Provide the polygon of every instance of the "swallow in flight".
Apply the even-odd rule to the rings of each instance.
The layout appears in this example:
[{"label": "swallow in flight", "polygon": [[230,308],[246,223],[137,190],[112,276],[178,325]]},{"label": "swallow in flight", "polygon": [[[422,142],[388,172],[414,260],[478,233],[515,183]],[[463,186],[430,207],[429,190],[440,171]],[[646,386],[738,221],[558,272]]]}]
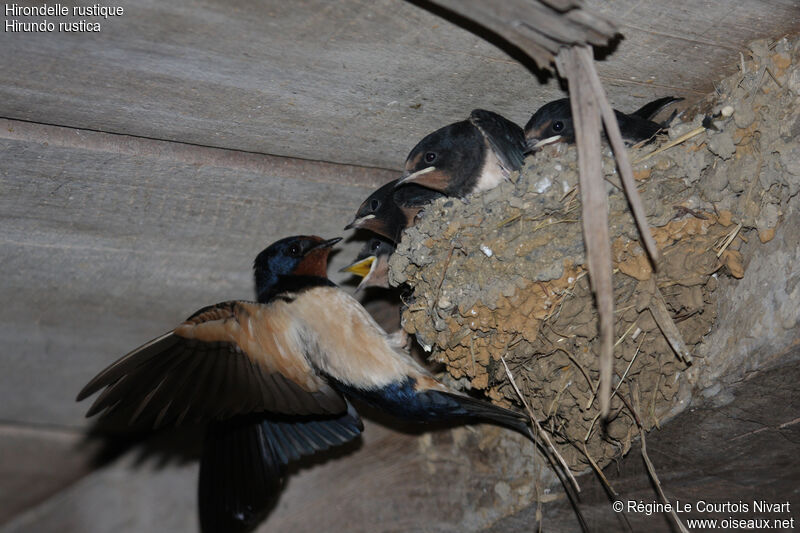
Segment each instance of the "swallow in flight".
[{"label": "swallow in flight", "polygon": [[234,300],[204,307],[174,329],[132,351],[95,376],[78,394],[79,401],[101,390],[86,416],[115,414],[155,428],[184,423],[208,423],[199,475],[199,512],[202,533],[249,531],[265,518],[280,491],[288,462],[356,439],[364,427],[350,400],[360,400],[400,419],[419,422],[454,421],[467,423],[488,422],[505,426],[533,439],[527,416],[448,389],[419,364],[391,344],[389,337],[356,300],[333,284],[326,276],[329,251],[340,238],[326,240],[313,236],[295,236],[276,241],[257,256],[254,266],[256,302]]},{"label": "swallow in flight", "polygon": [[389,259],[395,250],[395,244],[379,236],[376,236],[367,241],[357,256],[354,263],[342,269],[343,272],[349,272],[363,278],[355,290],[358,291],[370,287],[389,288],[389,282],[388,278],[389,268]]},{"label": "swallow in flight", "polygon": [[344,229],[360,228],[368,230],[395,243],[400,241],[403,230],[414,225],[415,218],[425,206],[443,195],[428,188],[413,184],[396,188],[398,179],[387,183],[376,190],[360,205],[354,218]]},{"label": "swallow in flight", "polygon": [[476,108],[468,119],[448,125],[426,136],[410,151],[405,163],[405,172],[396,185],[415,183],[437,191],[451,197],[464,197],[475,192],[492,189],[508,178],[510,173],[521,168],[525,157],[526,147],[524,132],[519,126],[498,114]]},{"label": "swallow in flight", "polygon": [[[564,98],[547,103],[539,108],[532,116],[527,123],[524,130],[528,150],[532,151],[546,144],[561,141],[570,144],[575,144],[575,134],[569,98]],[[653,122],[652,118],[668,105],[684,99],[677,97],[665,97],[650,102],[628,115],[614,109],[623,140],[630,145],[649,140],[664,129],[671,121],[675,114],[662,123]]]}]

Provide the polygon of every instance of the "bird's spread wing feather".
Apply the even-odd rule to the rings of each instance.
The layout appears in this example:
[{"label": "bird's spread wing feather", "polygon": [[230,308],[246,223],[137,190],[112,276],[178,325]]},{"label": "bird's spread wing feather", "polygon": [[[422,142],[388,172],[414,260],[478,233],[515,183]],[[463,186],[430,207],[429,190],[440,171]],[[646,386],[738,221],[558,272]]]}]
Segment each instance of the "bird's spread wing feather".
[{"label": "bird's spread wing feather", "polygon": [[280,300],[269,304],[260,304],[237,301],[226,302],[202,309],[172,331],[151,341],[115,362],[89,382],[79,394],[78,401],[104,388],[86,415],[118,411],[130,418],[156,427],[188,420],[192,421],[215,420],[246,413],[265,412],[295,415],[343,413],[347,408],[344,399],[328,385],[309,363],[299,335],[296,320],[286,310],[290,304]]},{"label": "bird's spread wing feather", "polygon": [[261,521],[275,502],[285,475],[288,462],[353,440],[362,432],[363,426],[357,413],[348,402],[346,413],[339,415],[320,415],[295,418],[266,417],[258,415],[245,415],[224,422],[212,424],[207,432],[200,469],[199,494],[201,529],[203,533],[231,533],[248,530]]},{"label": "bird's spread wing feather", "polygon": [[518,125],[491,111],[476,109],[470,114],[470,122],[479,129],[502,164],[508,172],[519,170],[522,166],[527,148],[524,131]]}]

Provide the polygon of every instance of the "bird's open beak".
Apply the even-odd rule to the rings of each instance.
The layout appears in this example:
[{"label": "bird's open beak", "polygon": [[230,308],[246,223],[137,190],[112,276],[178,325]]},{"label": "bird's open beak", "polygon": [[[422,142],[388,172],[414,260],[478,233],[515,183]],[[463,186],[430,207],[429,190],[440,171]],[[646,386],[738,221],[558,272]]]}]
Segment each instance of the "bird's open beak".
[{"label": "bird's open beak", "polygon": [[342,240],[342,237],[338,237],[323,241],[322,241],[308,249],[304,255],[307,255],[312,252],[320,249],[329,248],[333,246],[337,243]]},{"label": "bird's open beak", "polygon": [[423,175],[436,170],[436,167],[430,166],[410,174],[404,175],[396,182],[395,188],[405,183],[413,181]]},{"label": "bird's open beak", "polygon": [[377,258],[373,255],[366,258],[362,260],[356,262],[346,267],[341,270],[343,272],[349,272],[361,277],[364,278],[368,275],[371,270],[373,265]]}]

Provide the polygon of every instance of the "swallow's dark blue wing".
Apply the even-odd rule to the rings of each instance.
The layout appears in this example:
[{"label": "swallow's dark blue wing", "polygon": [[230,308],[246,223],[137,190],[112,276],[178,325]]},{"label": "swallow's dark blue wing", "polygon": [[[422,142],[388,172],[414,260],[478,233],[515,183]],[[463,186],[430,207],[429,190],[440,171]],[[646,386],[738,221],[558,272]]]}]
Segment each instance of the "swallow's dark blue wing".
[{"label": "swallow's dark blue wing", "polygon": [[349,402],[346,414],[335,416],[310,416],[295,420],[256,415],[240,416],[225,422],[212,424],[209,428],[206,436],[201,463],[198,494],[201,528],[202,533],[233,533],[251,530],[263,520],[275,503],[283,483],[287,464],[302,457],[346,443],[359,436],[363,428],[360,418]]},{"label": "swallow's dark blue wing", "polygon": [[295,320],[284,311],[285,301],[267,305],[234,301],[203,308],[174,330],[140,347],[111,365],[90,381],[78,395],[80,400],[104,388],[86,415],[116,412],[131,421],[155,427],[189,421],[219,420],[242,414],[264,412],[292,415],[323,414],[340,414],[346,411],[345,399],[327,384],[311,366],[293,331]]},{"label": "swallow's dark blue wing", "polygon": [[310,416],[299,419],[282,419],[271,417],[263,420],[261,427],[264,434],[271,442],[279,460],[284,464],[297,460],[306,455],[311,455],[348,442],[360,435],[363,429],[363,425],[358,414],[352,405],[347,401],[347,410],[344,415],[334,416]]},{"label": "swallow's dark blue wing", "polygon": [[470,114],[470,122],[480,130],[503,165],[509,172],[520,169],[524,160],[526,148],[525,134],[521,127],[498,114],[487,110],[477,109]]}]

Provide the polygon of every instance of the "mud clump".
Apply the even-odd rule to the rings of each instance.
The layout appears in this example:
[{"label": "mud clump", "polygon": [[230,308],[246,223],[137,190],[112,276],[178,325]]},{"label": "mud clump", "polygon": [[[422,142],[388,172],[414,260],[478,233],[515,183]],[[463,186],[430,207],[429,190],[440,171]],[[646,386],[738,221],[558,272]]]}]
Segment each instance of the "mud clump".
[{"label": "mud clump", "polygon": [[[683,371],[691,364],[702,369],[703,359],[679,356],[682,349],[692,354],[716,324],[718,277],[745,277],[747,260],[741,253],[743,243],[770,241],[783,213],[800,189],[800,41],[784,39],[775,43],[760,41],[751,44],[751,60],[743,62],[739,73],[717,84],[717,90],[684,114],[693,118],[672,126],[669,137],[631,151],[634,173],[661,258],[655,273],[641,245],[610,151],[603,160],[609,198],[609,220],[614,265],[615,329],[616,338],[611,419],[604,433],[599,426],[599,402],[596,395],[599,378],[597,315],[586,269],[581,225],[576,149],[554,145],[528,157],[522,170],[497,188],[462,200],[443,198],[426,207],[416,226],[407,230],[390,263],[392,284],[408,284],[414,291],[402,318],[404,326],[461,387],[481,390],[499,405],[520,406],[501,359],[506,361],[523,395],[573,470],[585,470],[593,460],[602,467],[628,451],[638,431],[632,414],[620,397],[632,398],[644,428],[648,430],[687,407],[693,390]],[[656,155],[646,156],[669,141],[700,127],[704,117],[711,117],[713,127]]]}]

